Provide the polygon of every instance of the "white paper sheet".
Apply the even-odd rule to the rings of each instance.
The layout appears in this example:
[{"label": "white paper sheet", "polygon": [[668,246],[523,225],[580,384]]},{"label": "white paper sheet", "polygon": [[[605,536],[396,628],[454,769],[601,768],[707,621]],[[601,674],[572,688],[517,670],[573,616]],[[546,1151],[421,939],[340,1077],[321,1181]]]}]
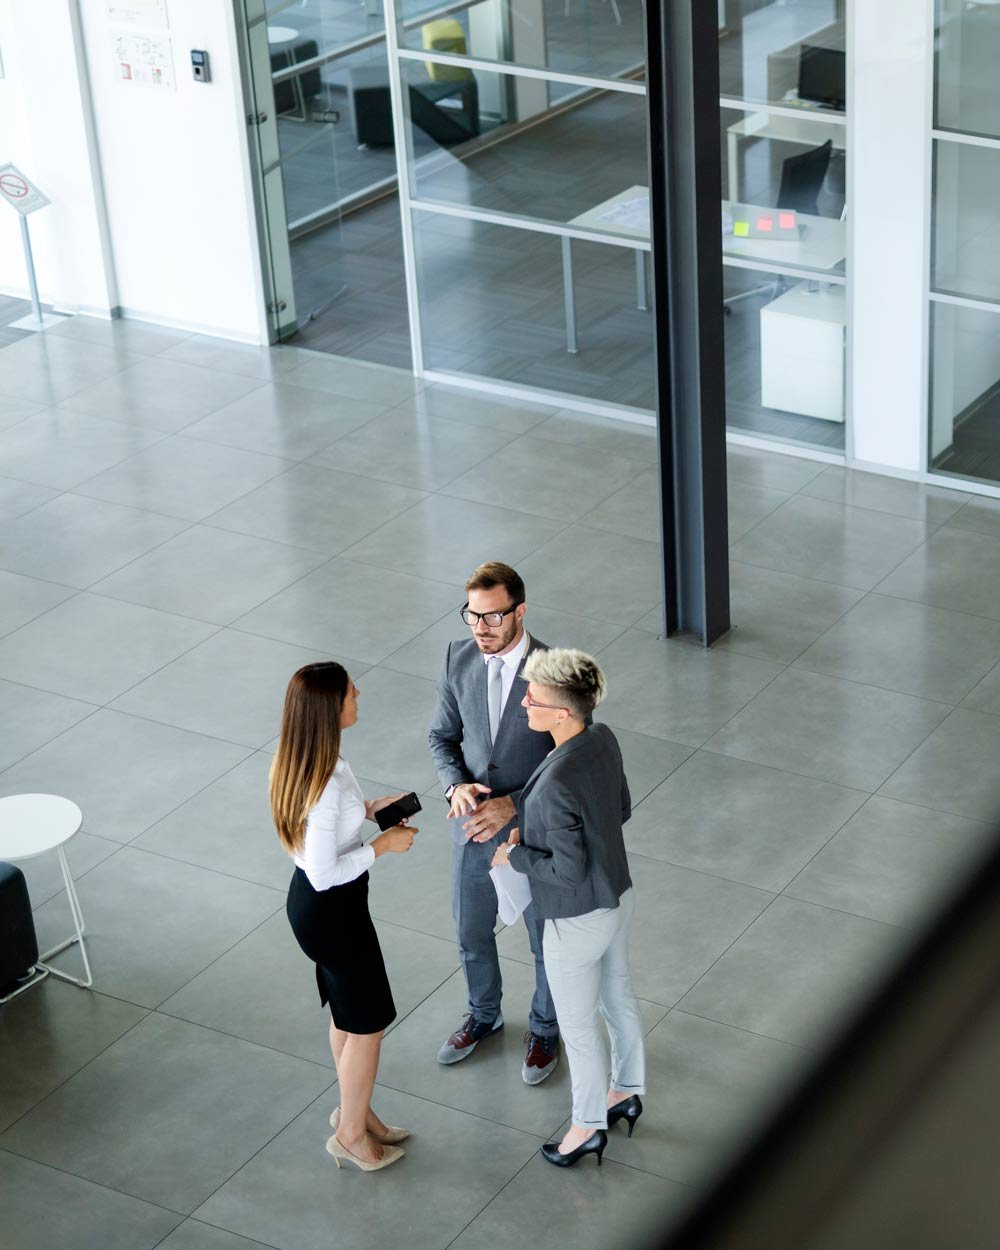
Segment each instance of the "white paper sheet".
[{"label": "white paper sheet", "polygon": [[490,875],[497,894],[499,916],[506,926],[515,923],[531,901],[530,886],[526,876],[518,872],[508,865],[499,865],[490,869]]},{"label": "white paper sheet", "polygon": [[640,231],[648,236],[650,229],[650,211],[648,194],[644,194],[609,207],[596,216],[596,221],[622,229]]}]

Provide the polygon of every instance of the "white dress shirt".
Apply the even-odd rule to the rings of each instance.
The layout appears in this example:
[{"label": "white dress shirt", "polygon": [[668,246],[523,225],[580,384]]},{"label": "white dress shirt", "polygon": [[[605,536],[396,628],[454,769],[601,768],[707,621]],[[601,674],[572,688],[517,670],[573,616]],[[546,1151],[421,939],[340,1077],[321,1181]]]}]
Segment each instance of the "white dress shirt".
[{"label": "white dress shirt", "polygon": [[[529,637],[527,631],[523,631],[521,640],[512,650],[498,657],[503,663],[501,678],[501,693],[500,716],[502,717],[509,696],[522,661],[529,644]],[[488,665],[493,656],[482,654],[482,660]]]},{"label": "white dress shirt", "polygon": [[340,758],[317,803],[308,813],[303,848],[293,857],[296,865],[303,869],[314,889],[321,891],[355,880],[370,867],[375,858],[374,848],[363,844],[361,832],[365,818],[365,803],[362,791],[348,763]]}]

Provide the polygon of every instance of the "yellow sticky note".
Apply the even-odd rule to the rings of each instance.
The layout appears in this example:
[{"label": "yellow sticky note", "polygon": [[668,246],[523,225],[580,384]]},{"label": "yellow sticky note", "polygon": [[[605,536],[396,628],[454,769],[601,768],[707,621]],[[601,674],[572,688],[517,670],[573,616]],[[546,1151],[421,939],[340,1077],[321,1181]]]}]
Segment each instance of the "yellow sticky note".
[{"label": "yellow sticky note", "polygon": [[734,221],[733,226],[733,233],[735,237],[749,237],[749,222],[745,221]]}]

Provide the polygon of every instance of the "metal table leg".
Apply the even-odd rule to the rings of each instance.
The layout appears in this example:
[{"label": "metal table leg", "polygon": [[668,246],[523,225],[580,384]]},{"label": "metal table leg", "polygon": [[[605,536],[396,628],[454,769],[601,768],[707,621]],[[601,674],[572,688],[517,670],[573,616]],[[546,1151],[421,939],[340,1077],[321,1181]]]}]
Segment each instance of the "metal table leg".
[{"label": "metal table leg", "polygon": [[6,1003],[22,993],[40,983],[49,975],[49,968],[43,968],[40,964],[36,964],[33,969],[29,970],[32,974],[29,979],[27,979],[15,989],[0,998],[0,1004]]},{"label": "metal table leg", "polygon": [[571,240],[569,236],[561,236],[562,252],[567,350],[571,353],[576,353],[578,349],[577,345],[575,303],[575,293],[572,268]]},{"label": "metal table leg", "polygon": [[641,249],[635,249],[637,301],[637,308],[644,311],[648,309],[646,265],[646,252]]},{"label": "metal table leg", "polygon": [[[84,940],[85,926],[81,908],[73,879],[69,869],[64,847],[59,845],[58,854],[75,929],[74,935],[43,953],[37,964],[54,976],[85,988],[92,987],[92,976]],[[70,946],[79,943],[80,950],[87,979],[77,978],[50,965],[47,961]]]},{"label": "metal table leg", "polygon": [[728,198],[731,203],[739,203],[738,139],[731,126],[727,131]]}]

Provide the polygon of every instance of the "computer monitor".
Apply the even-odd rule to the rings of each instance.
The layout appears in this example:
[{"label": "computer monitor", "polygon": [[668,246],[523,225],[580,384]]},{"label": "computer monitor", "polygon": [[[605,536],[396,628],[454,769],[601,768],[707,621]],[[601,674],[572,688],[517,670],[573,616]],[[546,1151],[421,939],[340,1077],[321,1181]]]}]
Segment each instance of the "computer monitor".
[{"label": "computer monitor", "polygon": [[800,48],[798,87],[798,99],[812,101],[842,111],[846,108],[846,59],[844,50],[803,44]]}]

